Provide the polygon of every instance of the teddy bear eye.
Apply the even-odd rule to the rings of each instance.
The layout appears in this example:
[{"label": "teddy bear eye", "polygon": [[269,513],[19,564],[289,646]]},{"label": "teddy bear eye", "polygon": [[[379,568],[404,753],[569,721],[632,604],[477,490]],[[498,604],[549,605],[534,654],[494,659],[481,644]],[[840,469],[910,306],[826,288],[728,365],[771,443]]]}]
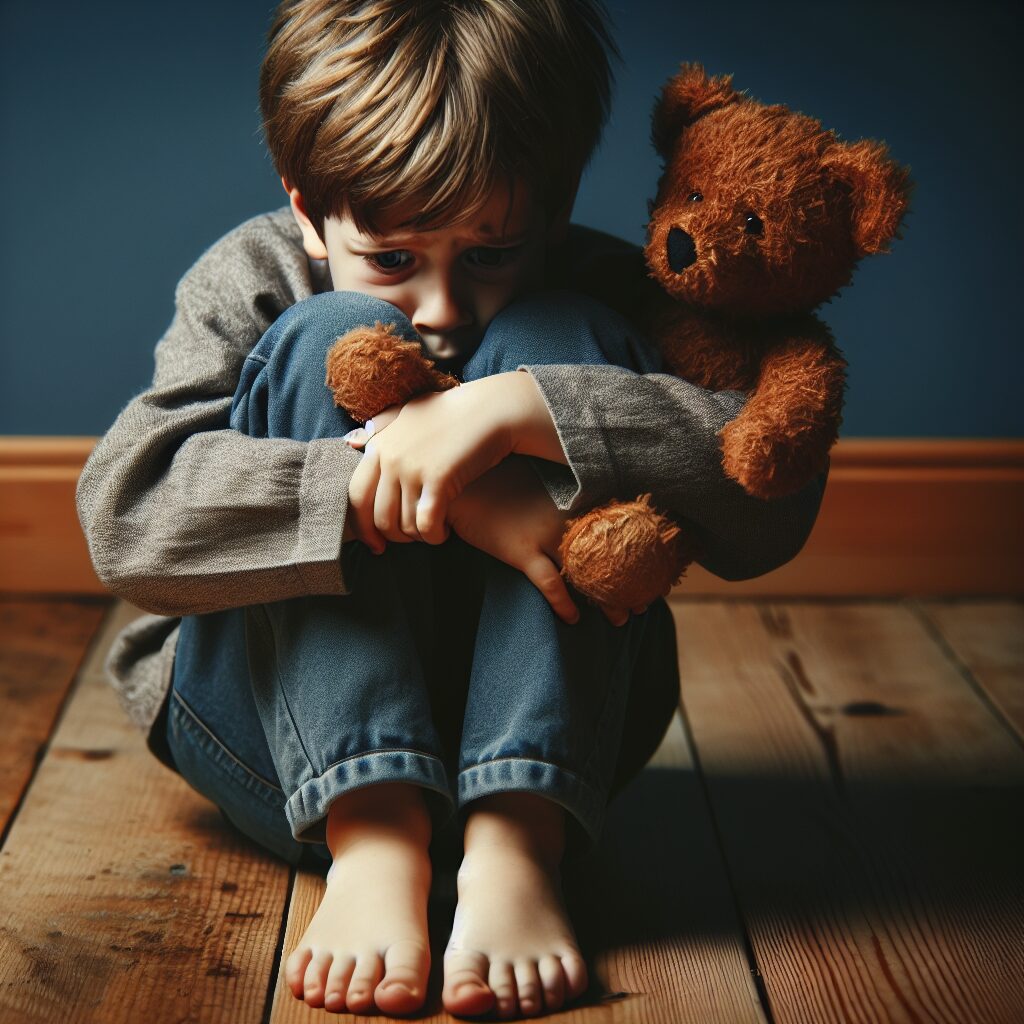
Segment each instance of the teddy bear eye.
[{"label": "teddy bear eye", "polygon": [[752,212],[748,211],[745,216],[745,232],[750,235],[759,236],[763,235],[764,226],[762,221],[757,215]]},{"label": "teddy bear eye", "polygon": [[699,202],[703,201],[703,195],[698,191],[692,191],[688,196],[688,202]]}]

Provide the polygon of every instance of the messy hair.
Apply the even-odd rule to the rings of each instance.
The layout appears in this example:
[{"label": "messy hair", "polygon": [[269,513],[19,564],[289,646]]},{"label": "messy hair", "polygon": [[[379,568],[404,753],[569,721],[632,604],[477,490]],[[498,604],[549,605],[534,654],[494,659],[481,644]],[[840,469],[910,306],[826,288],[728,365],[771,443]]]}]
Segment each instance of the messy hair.
[{"label": "messy hair", "polygon": [[608,115],[612,77],[610,59],[620,55],[611,38],[601,0],[283,0],[275,14],[260,75],[260,99],[267,144],[278,173],[304,197],[307,213],[322,237],[324,218],[349,213],[360,231],[379,235],[381,222],[401,209],[417,211],[398,226],[414,230],[462,222],[478,213],[495,184],[523,179],[550,218],[570,200],[578,179],[596,147]]}]

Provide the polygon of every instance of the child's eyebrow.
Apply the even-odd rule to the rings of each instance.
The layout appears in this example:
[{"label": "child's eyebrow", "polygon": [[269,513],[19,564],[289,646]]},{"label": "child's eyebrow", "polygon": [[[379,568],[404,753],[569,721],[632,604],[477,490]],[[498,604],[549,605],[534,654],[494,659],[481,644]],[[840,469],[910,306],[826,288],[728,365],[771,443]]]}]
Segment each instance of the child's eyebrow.
[{"label": "child's eyebrow", "polygon": [[[527,233],[526,228],[506,234],[498,233],[487,223],[478,226],[476,231],[466,233],[465,237],[473,241],[493,245],[509,245],[518,244],[525,240]],[[426,232],[409,231],[366,236],[365,243],[376,246],[389,245],[397,245],[414,241]]]}]

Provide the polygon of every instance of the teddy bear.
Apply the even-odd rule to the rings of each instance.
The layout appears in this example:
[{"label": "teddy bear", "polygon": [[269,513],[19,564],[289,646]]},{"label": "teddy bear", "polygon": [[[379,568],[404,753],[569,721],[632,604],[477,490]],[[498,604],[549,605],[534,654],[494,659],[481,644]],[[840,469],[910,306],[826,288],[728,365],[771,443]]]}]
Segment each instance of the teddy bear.
[{"label": "teddy bear", "polygon": [[[829,331],[813,311],[849,282],[861,257],[883,251],[899,233],[912,189],[907,169],[890,160],[885,144],[871,140],[844,142],[812,118],[781,105],[766,105],[732,88],[732,76],[709,76],[700,65],[684,63],[663,89],[652,114],[652,140],[665,165],[651,209],[643,256],[649,281],[638,291],[621,287],[617,304],[659,346],[666,370],[708,391],[739,390],[748,394],[742,411],[719,432],[724,472],[750,495],[767,501],[797,491],[824,470],[841,421],[846,364]],[[564,577],[583,595],[606,608],[636,609],[669,592],[701,550],[684,526],[659,512],[645,493],[632,501],[613,501],[568,521],[559,551]],[[459,386],[457,378],[437,371],[415,342],[405,342],[381,324],[345,334],[327,354],[327,382],[336,402],[360,422],[421,392]],[[612,262],[597,271],[587,291],[606,300],[615,293],[617,269]]]}]

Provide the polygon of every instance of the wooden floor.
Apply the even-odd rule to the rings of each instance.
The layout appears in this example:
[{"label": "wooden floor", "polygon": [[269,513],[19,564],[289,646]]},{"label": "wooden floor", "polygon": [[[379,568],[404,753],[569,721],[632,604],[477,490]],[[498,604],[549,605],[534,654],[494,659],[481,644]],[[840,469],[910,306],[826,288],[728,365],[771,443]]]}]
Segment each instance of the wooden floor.
[{"label": "wooden floor", "polygon": [[[1024,603],[1012,602],[846,601],[682,601],[676,604],[684,704],[656,760],[613,806],[599,855],[566,886],[594,985],[579,1007],[550,1018],[583,1022],[802,1022],[1020,1024],[1024,1011]],[[292,999],[280,977],[281,961],[315,908],[322,881],[293,871],[229,831],[215,810],[151,757],[101,674],[103,653],[132,610],[97,602],[0,602],[0,824],[0,1022],[291,1022],[333,1019]],[[434,968],[425,1020],[450,1020],[439,1008],[440,966],[453,906],[450,876],[431,902]]]}]

